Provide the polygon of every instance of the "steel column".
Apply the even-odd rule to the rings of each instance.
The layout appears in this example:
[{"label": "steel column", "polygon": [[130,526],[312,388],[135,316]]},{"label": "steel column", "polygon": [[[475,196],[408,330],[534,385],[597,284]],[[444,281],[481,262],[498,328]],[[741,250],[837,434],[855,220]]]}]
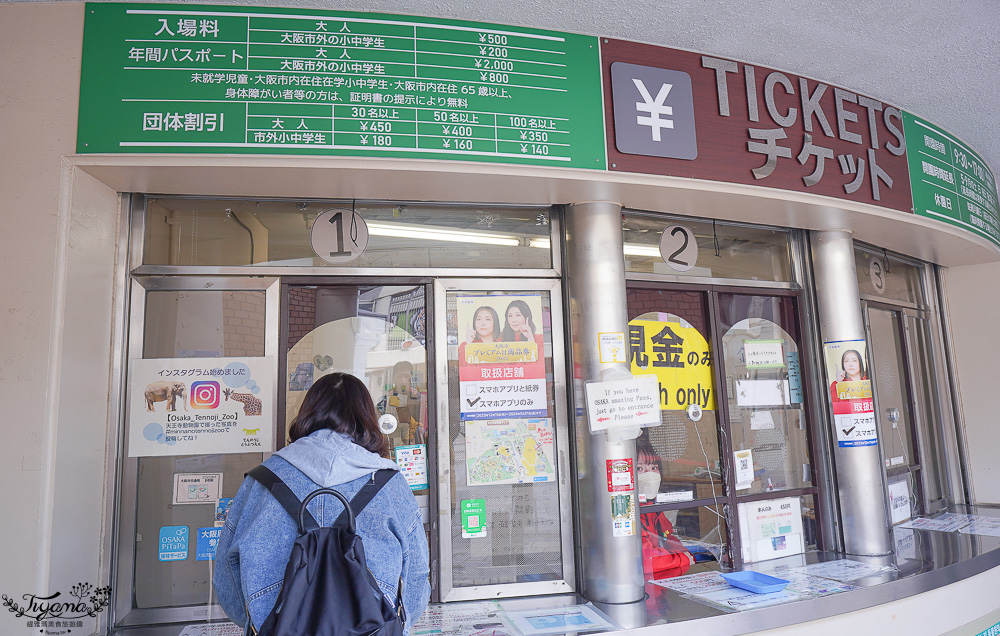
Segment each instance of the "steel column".
[{"label": "steel column", "polygon": [[603,432],[592,436],[589,431],[584,386],[587,381],[602,381],[602,374],[617,368],[629,369],[627,363],[600,363],[598,334],[602,332],[628,333],[621,205],[609,202],[589,202],[568,206],[564,222],[564,261],[566,305],[570,317],[572,362],[576,413],[578,521],[583,593],[590,600],[602,603],[631,603],[644,599],[644,584],[637,496],[632,492],[635,516],[634,535],[614,537],[612,533],[611,495],[607,486],[607,459],[635,458],[635,440],[611,443]]},{"label": "steel column", "polygon": [[[834,446],[834,453],[845,551],[849,554],[874,556],[892,553],[892,544],[890,535],[891,523],[887,507],[885,475],[879,446],[843,447]],[[866,339],[856,272],[852,234],[847,231],[822,231],[810,233],[816,296],[821,334],[824,342]],[[836,444],[837,436],[834,430],[831,440]],[[827,425],[834,426],[832,419]]]}]

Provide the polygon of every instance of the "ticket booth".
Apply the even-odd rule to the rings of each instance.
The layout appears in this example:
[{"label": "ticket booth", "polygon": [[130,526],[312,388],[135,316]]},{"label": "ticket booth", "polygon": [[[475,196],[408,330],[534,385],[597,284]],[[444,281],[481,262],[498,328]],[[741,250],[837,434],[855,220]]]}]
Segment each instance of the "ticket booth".
[{"label": "ticket booth", "polygon": [[[107,632],[176,635],[188,624],[225,622],[212,588],[216,540],[245,472],[288,443],[287,430],[310,386],[325,373],[357,375],[370,390],[391,452],[420,506],[430,552],[434,606],[497,600],[638,607],[644,618],[617,622],[623,629],[709,616],[682,605],[649,581],[742,569],[779,558],[891,557],[899,523],[968,503],[961,421],[942,275],[946,265],[1000,261],[995,181],[983,162],[949,134],[895,106],[805,77],[696,53],[590,36],[448,20],[319,10],[100,3],[87,6],[79,131],[73,167],[120,199],[112,291],[116,324],[110,370],[105,566],[114,596],[103,625]],[[947,141],[975,169],[939,150]],[[961,173],[966,190],[945,187]]]}]

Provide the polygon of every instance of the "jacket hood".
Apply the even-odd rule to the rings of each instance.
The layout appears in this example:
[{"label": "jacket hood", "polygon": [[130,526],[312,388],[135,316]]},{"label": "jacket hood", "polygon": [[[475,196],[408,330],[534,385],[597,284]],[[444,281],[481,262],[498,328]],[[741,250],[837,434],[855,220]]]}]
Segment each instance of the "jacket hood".
[{"label": "jacket hood", "polygon": [[326,429],[321,429],[279,450],[276,454],[295,466],[314,482],[323,487],[330,487],[349,482],[384,468],[400,471],[398,466],[393,462],[367,450],[353,442],[349,436]]}]

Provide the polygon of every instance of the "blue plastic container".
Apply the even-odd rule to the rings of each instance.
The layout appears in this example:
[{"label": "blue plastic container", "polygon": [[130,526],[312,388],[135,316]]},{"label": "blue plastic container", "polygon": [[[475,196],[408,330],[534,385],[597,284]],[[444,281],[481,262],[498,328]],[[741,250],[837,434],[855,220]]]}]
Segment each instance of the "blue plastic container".
[{"label": "blue plastic container", "polygon": [[788,585],[789,581],[787,580],[767,575],[753,571],[742,571],[740,572],[726,573],[720,574],[730,585],[756,593],[763,594],[777,592],[783,589]]}]

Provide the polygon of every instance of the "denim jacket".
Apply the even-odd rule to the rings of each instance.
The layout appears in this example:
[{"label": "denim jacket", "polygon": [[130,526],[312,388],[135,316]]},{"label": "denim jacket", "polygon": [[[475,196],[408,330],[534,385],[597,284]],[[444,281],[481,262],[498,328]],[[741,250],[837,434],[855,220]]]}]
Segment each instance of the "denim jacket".
[{"label": "denim jacket", "polygon": [[[244,480],[231,506],[217,547],[214,589],[221,607],[235,623],[245,627],[248,612],[255,630],[259,628],[273,607],[280,589],[292,546],[297,536],[297,523],[262,485],[249,477]],[[368,566],[384,595],[395,605],[398,581],[402,578],[402,598],[407,617],[405,635],[423,612],[429,600],[428,547],[417,503],[403,476],[398,474],[390,479],[357,518],[357,532],[363,538]],[[286,483],[300,500],[319,487],[332,487],[351,499],[379,468],[399,469],[396,464],[357,445],[347,436],[325,429],[295,441],[266,460],[264,464]],[[334,496],[318,496],[307,507],[320,525],[331,526],[343,510],[343,504]]]}]

